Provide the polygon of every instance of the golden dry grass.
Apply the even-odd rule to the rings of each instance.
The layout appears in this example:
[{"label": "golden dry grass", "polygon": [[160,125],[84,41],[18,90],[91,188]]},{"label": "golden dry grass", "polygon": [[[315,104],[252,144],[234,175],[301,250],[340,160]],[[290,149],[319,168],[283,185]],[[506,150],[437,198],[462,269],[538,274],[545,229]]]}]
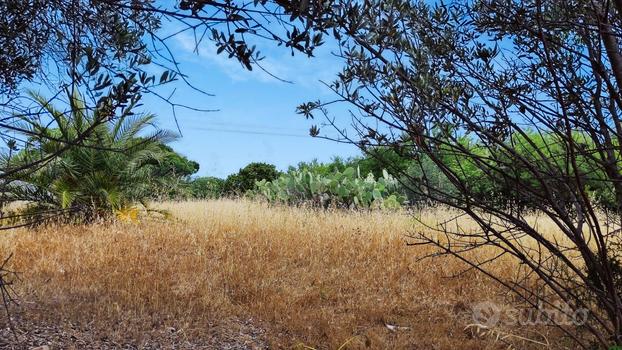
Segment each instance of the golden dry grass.
[{"label": "golden dry grass", "polygon": [[[17,288],[23,306],[24,317],[52,322],[87,324],[112,338],[139,344],[151,331],[165,327],[181,328],[188,337],[198,336],[237,319],[251,319],[256,326],[264,329],[271,348],[294,348],[301,344],[323,349],[336,349],[351,339],[345,348],[402,349],[499,349],[508,347],[490,338],[481,339],[463,330],[471,321],[469,306],[473,303],[490,300],[505,303],[503,291],[479,273],[471,272],[450,278],[465,267],[452,258],[418,261],[429,248],[406,246],[407,233],[424,229],[406,213],[323,211],[268,206],[248,201],[220,200],[203,202],[166,203],[161,205],[178,219],[171,221],[146,220],[139,224],[103,224],[91,226],[69,226],[3,233],[0,239],[0,257],[13,252],[12,268],[22,273]],[[515,330],[521,335],[555,342],[555,330],[540,328],[537,334],[528,329]],[[431,222],[452,214],[435,210],[420,213],[424,221]],[[512,274],[512,262],[500,261],[494,267],[499,274]],[[386,324],[408,327],[394,331],[387,329]],[[522,349],[536,345],[520,343]]]}]

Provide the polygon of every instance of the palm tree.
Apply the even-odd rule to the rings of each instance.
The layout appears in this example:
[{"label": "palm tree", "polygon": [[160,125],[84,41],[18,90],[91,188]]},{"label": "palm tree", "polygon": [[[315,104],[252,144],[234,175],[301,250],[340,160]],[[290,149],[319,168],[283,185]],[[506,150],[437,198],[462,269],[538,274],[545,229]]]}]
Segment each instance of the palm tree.
[{"label": "palm tree", "polygon": [[[15,179],[20,181],[18,186],[10,186],[8,191],[14,199],[34,202],[37,210],[62,210],[89,220],[99,217],[107,217],[116,212],[129,208],[138,203],[145,203],[152,191],[152,177],[154,173],[154,166],[164,154],[161,145],[177,138],[175,134],[167,130],[157,129],[154,114],[137,114],[132,111],[139,101],[132,101],[118,116],[103,117],[105,107],[88,112],[78,92],[69,94],[70,108],[69,113],[63,113],[38,94],[31,92],[31,96],[50,118],[46,121],[21,118],[20,129],[28,141],[25,148],[12,157],[4,157],[7,168],[41,159],[62,149],[68,144],[73,145],[33,172],[19,174]],[[145,135],[148,127],[156,129],[151,134]],[[77,139],[86,133],[87,138]],[[51,121],[54,127],[47,126]]]}]

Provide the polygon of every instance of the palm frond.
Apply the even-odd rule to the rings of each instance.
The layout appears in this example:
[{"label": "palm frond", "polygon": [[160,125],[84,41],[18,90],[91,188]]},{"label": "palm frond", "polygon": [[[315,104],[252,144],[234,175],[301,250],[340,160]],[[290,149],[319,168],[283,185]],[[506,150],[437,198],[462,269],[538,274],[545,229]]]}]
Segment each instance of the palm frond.
[{"label": "palm frond", "polygon": [[121,143],[126,142],[134,138],[137,138],[139,133],[144,130],[145,127],[150,126],[155,127],[155,120],[156,116],[152,114],[133,114],[120,118],[113,124],[112,131],[113,139],[115,143]]},{"label": "palm frond", "polygon": [[90,124],[86,116],[88,115],[85,104],[77,89],[74,89],[72,94],[70,95],[71,115],[71,123],[76,135],[78,135],[86,131]]},{"label": "palm frond", "polygon": [[65,139],[69,139],[68,128],[69,121],[64,112],[57,109],[50,103],[50,101],[37,92],[31,90],[28,93],[33,100],[51,116],[54,120],[59,130]]}]

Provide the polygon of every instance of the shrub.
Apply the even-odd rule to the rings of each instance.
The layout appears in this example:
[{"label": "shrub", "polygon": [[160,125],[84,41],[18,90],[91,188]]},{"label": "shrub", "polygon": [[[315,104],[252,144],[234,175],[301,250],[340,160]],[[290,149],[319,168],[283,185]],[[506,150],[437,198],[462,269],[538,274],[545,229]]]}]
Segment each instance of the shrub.
[{"label": "shrub", "polygon": [[254,188],[256,182],[262,180],[271,181],[279,177],[280,173],[277,171],[275,166],[271,164],[255,162],[256,163],[251,163],[239,170],[238,173],[228,176],[224,184],[224,189],[226,193],[233,194],[243,194]]},{"label": "shrub", "polygon": [[219,198],[224,194],[224,190],[225,180],[215,177],[199,177],[190,181],[190,187],[191,193],[193,198],[203,199],[214,198]]}]

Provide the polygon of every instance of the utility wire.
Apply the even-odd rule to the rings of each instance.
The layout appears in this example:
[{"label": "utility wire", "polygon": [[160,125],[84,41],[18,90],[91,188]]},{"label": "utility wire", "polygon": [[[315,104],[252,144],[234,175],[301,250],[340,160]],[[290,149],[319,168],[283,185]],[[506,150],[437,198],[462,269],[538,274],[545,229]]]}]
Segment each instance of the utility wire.
[{"label": "utility wire", "polygon": [[192,128],[198,123],[199,127],[201,127],[206,124],[208,128],[213,126],[220,127],[240,128],[261,129],[266,129],[282,131],[299,131],[301,128],[284,127],[267,125],[265,124],[239,123],[226,122],[201,120],[186,120],[182,123],[182,127]]},{"label": "utility wire", "polygon": [[284,133],[257,131],[248,130],[234,129],[207,128],[205,127],[194,127],[191,129],[195,130],[210,131],[230,133],[241,134],[247,134],[264,135],[284,137],[310,138],[310,135],[294,134]]}]

